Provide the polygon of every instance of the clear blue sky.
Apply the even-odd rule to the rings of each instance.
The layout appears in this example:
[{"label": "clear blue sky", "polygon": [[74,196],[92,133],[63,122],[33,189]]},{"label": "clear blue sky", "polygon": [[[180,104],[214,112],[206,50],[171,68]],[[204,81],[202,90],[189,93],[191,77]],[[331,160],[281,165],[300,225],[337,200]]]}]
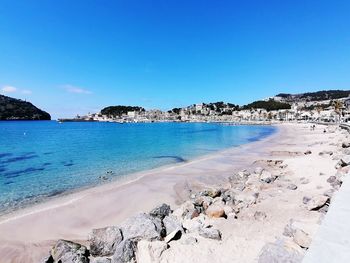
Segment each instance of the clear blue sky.
[{"label": "clear blue sky", "polygon": [[49,112],[56,118],[100,110],[104,106],[120,104],[166,109],[201,102],[223,101],[244,104],[256,99],[268,97],[280,92],[292,93],[325,89],[350,89],[350,1],[297,0],[289,1],[232,1],[189,1],[168,0],[150,1],[117,0],[105,1],[101,0],[19,1],[0,1],[0,93],[19,98],[25,98]]}]

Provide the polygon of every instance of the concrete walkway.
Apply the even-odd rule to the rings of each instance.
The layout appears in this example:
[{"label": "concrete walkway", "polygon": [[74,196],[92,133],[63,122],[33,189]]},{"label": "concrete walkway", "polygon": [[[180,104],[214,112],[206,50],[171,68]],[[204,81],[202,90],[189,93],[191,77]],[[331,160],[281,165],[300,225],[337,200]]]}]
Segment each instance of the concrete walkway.
[{"label": "concrete walkway", "polygon": [[328,211],[309,249],[304,258],[303,263],[341,263],[350,262],[350,177],[345,178],[342,186],[332,199],[332,202]]}]

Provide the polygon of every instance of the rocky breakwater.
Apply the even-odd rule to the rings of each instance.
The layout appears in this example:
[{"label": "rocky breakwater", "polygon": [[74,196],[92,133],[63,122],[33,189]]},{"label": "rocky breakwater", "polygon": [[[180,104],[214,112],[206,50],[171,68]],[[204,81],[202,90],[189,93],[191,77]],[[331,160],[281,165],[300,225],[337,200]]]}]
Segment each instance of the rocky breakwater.
[{"label": "rocky breakwater", "polygon": [[[265,169],[259,167],[252,173],[244,170],[231,176],[226,186],[218,188],[208,188],[196,193],[192,193],[188,200],[173,211],[167,203],[160,205],[148,213],[141,213],[129,218],[118,226],[110,226],[98,229],[93,229],[88,238],[89,247],[66,240],[59,240],[51,250],[49,256],[41,261],[47,263],[54,262],[66,263],[70,262],[79,263],[93,262],[98,263],[111,263],[134,262],[142,263],[151,262],[159,262],[164,251],[170,248],[176,242],[183,244],[195,244],[201,239],[209,239],[215,242],[220,242],[223,234],[211,224],[216,220],[236,219],[239,212],[253,205],[258,201],[260,185],[273,183],[278,176],[273,174]],[[255,218],[264,218],[264,213],[256,213]]]}]

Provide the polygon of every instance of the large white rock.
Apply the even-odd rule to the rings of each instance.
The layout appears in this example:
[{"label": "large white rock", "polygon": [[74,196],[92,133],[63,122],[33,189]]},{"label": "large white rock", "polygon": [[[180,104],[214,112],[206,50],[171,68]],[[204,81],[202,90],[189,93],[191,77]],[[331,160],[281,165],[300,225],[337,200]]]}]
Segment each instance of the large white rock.
[{"label": "large white rock", "polygon": [[188,232],[195,232],[197,231],[203,226],[199,220],[191,219],[185,219],[183,222],[183,229],[184,227],[187,231]]},{"label": "large white rock", "polygon": [[170,216],[166,216],[163,220],[163,223],[166,231],[166,235],[167,235],[178,229],[182,229],[180,230],[183,231],[181,222],[174,216],[172,215],[168,215]]}]

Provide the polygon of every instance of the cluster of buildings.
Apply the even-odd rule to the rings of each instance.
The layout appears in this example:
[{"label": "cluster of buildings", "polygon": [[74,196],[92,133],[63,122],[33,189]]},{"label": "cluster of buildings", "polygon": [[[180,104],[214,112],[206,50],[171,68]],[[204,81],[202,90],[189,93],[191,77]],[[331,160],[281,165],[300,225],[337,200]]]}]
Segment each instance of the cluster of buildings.
[{"label": "cluster of buildings", "polygon": [[[78,116],[73,120],[78,121],[92,121],[115,122],[125,123],[126,122],[230,122],[234,123],[253,122],[288,121],[304,121],[327,122],[332,122],[337,123],[350,121],[350,98],[341,98],[343,99],[318,101],[299,101],[291,103],[290,109],[281,109],[268,111],[262,108],[246,109],[233,104],[220,102],[207,104],[203,103],[197,104],[182,108],[177,108],[167,111],[156,110],[130,111],[124,113],[119,116],[109,116],[99,113],[89,114],[85,116]],[[272,97],[273,100],[277,101],[281,98],[276,97]]]}]

